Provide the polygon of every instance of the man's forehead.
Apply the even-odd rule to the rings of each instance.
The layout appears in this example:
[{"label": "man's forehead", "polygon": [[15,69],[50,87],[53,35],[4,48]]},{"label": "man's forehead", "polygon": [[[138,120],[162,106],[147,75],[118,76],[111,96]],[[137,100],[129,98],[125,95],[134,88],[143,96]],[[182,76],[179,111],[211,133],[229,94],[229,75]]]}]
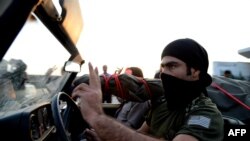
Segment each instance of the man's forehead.
[{"label": "man's forehead", "polygon": [[169,56],[164,56],[161,61],[161,64],[164,64],[172,62],[173,63],[184,64],[186,63],[181,60],[175,57]]}]

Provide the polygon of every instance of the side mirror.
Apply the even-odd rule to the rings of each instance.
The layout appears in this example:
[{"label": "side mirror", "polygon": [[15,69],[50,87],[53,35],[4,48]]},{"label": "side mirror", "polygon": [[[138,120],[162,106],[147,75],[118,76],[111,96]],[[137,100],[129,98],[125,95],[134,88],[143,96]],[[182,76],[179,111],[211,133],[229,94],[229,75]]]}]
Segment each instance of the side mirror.
[{"label": "side mirror", "polygon": [[75,62],[71,61],[67,61],[64,66],[64,71],[69,72],[76,72],[77,73],[81,71],[81,65]]}]

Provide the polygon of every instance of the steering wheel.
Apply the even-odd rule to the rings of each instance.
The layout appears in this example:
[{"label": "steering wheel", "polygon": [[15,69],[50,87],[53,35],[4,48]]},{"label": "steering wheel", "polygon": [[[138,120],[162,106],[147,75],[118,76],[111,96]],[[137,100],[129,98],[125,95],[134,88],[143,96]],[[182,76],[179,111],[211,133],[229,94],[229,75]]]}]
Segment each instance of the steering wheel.
[{"label": "steering wheel", "polygon": [[87,128],[89,128],[89,126],[87,122],[82,118],[81,113],[79,108],[72,98],[70,96],[63,92],[61,92],[57,94],[52,98],[52,104],[51,102],[52,108],[52,114],[54,121],[55,127],[56,125],[56,130],[60,139],[63,141],[78,141],[82,139],[85,139],[83,131]]}]

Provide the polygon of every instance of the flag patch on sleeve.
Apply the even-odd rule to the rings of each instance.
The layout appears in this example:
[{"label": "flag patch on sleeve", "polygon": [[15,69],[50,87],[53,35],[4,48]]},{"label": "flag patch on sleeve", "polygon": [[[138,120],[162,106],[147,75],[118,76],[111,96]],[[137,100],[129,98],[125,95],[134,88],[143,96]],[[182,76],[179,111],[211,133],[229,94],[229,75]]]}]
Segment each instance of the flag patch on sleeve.
[{"label": "flag patch on sleeve", "polygon": [[187,122],[188,125],[197,125],[207,128],[209,128],[211,121],[211,119],[207,117],[199,115],[194,115],[196,116],[190,116],[190,117]]}]

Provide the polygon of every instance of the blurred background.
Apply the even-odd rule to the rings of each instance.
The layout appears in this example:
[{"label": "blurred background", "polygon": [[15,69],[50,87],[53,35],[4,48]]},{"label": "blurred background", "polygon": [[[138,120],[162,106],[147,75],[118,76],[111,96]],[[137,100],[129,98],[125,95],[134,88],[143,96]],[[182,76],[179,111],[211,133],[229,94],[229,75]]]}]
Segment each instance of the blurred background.
[{"label": "blurred background", "polygon": [[[91,63],[98,68],[102,74],[102,66],[107,64],[109,73],[113,73],[119,68],[125,68],[131,66],[137,66],[142,68],[145,77],[149,78],[153,78],[160,65],[161,60],[160,56],[163,49],[169,42],[179,38],[192,38],[200,43],[208,52],[210,61],[209,72],[212,75],[223,75],[225,70],[230,70],[235,76],[242,75],[244,79],[248,79],[250,75],[250,70],[249,59],[243,55],[239,54],[239,50],[250,47],[250,7],[249,9],[250,1],[246,0],[187,0],[177,0],[173,1],[169,0],[83,0],[79,0],[81,6],[84,26],[79,40],[77,46],[86,62],[93,62]],[[25,26],[18,37],[19,39],[13,43],[13,46],[23,44],[27,50],[34,49],[38,46],[46,47],[54,52],[57,51],[55,46],[61,46],[56,40],[51,40],[49,36],[53,36],[47,30],[40,27],[40,21],[36,20],[30,20]],[[88,68],[87,63],[85,63],[82,68],[80,75],[88,73]],[[39,32],[37,38],[28,37],[29,33]],[[43,68],[39,66],[36,70],[30,70],[27,67],[27,72],[38,71]],[[26,63],[32,63],[32,60],[27,60]],[[45,56],[40,58],[46,59]]]}]

